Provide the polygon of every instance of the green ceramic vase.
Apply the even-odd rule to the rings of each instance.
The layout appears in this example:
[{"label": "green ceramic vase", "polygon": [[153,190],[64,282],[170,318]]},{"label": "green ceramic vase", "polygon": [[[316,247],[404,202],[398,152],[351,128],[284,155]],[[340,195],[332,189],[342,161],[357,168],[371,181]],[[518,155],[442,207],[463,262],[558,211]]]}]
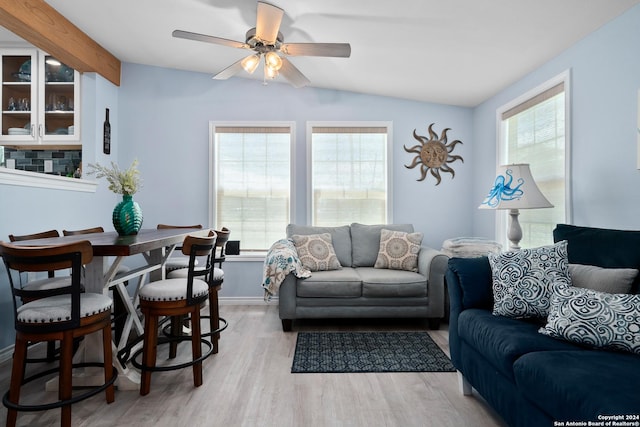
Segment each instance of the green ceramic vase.
[{"label": "green ceramic vase", "polygon": [[142,225],[143,219],[142,211],[138,203],[133,200],[131,195],[123,195],[123,200],[114,208],[112,218],[114,227],[118,234],[124,236],[137,234]]}]

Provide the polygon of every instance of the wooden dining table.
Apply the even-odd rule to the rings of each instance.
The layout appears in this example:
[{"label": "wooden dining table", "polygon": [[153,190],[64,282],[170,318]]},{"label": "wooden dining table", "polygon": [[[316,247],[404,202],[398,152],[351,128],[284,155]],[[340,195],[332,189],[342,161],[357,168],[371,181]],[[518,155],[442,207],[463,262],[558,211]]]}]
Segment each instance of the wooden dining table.
[{"label": "wooden dining table", "polygon": [[[105,232],[75,235],[16,242],[14,244],[24,246],[39,246],[56,245],[86,240],[91,243],[93,250],[93,259],[85,268],[84,288],[86,292],[102,293],[106,294],[110,288],[121,295],[126,311],[126,318],[120,341],[113,343],[114,355],[126,345],[132,329],[141,336],[145,332],[135,307],[137,291],[147,277],[152,281],[164,279],[165,274],[164,265],[176,246],[182,243],[187,235],[205,235],[209,231],[195,228],[169,228],[167,229],[142,229],[135,235],[121,236],[114,232]],[[86,337],[74,358],[74,362],[102,362],[102,341],[97,332]],[[134,390],[139,388],[140,380],[139,372],[123,363],[115,356],[113,362],[118,371],[117,386],[123,390]],[[102,384],[105,380],[101,371],[94,368],[88,368],[81,376],[74,376],[74,386],[89,386]],[[142,255],[145,261],[142,265],[117,274],[124,259],[135,255]],[[125,287],[125,282],[137,279],[133,298]],[[48,390],[57,389],[57,382],[54,380],[46,386]]]}]

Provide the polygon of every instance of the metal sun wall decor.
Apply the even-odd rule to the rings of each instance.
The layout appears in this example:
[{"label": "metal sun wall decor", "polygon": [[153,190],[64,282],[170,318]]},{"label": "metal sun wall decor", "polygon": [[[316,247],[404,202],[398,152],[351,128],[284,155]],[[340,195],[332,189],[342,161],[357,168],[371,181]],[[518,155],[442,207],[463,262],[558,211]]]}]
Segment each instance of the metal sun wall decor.
[{"label": "metal sun wall decor", "polygon": [[458,143],[463,144],[458,140],[447,143],[447,132],[451,128],[445,128],[439,138],[432,128],[435,123],[428,126],[429,138],[418,135],[415,128],[413,134],[414,138],[421,143],[410,148],[403,146],[405,150],[410,153],[417,153],[413,161],[410,165],[405,165],[406,168],[413,168],[420,164],[421,176],[417,181],[423,181],[426,177],[428,172],[437,179],[436,185],[440,185],[441,179],[440,171],[452,174],[452,180],[455,176],[455,172],[448,164],[458,160],[465,162],[461,156],[450,154]]}]

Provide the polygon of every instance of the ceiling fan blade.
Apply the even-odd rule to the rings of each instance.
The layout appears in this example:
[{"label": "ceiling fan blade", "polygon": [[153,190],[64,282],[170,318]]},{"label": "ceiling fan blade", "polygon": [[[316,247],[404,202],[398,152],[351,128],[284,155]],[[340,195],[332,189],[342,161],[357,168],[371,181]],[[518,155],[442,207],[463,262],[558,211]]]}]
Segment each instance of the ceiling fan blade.
[{"label": "ceiling fan blade", "polygon": [[291,56],[311,56],[334,57],[350,57],[351,51],[351,46],[347,43],[286,43],[281,46],[280,51],[284,54]]},{"label": "ceiling fan blade", "polygon": [[283,76],[287,80],[296,88],[304,87],[311,82],[286,58],[282,58],[282,66],[279,71],[279,74]]},{"label": "ceiling fan blade", "polygon": [[212,77],[213,79],[220,80],[226,80],[243,70],[242,64],[243,58],[229,66]]},{"label": "ceiling fan blade", "polygon": [[265,2],[258,1],[257,6],[256,36],[266,44],[275,44],[277,38],[281,23],[284,14],[284,10]]},{"label": "ceiling fan blade", "polygon": [[202,34],[179,30],[175,30],[171,33],[173,37],[205,42],[215,44],[236,48],[242,48],[246,49],[250,48],[248,44],[232,40]]}]

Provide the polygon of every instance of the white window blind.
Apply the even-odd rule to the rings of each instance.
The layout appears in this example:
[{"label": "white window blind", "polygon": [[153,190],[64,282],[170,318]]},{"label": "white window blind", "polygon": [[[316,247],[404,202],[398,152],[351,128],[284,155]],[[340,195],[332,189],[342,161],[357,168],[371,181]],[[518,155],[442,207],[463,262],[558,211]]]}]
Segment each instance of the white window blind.
[{"label": "white window blind", "polygon": [[367,224],[387,223],[389,198],[388,190],[389,174],[388,156],[389,130],[387,126],[311,126],[310,162],[311,178],[309,194],[312,224],[318,226],[335,226],[357,222]]},{"label": "white window blind", "polygon": [[[532,96],[501,114],[502,127],[501,150],[504,163],[529,163],[533,177],[541,191],[554,206],[553,208],[520,210],[519,221],[523,231],[523,238],[520,244],[524,249],[553,243],[552,232],[556,224],[565,222],[567,217],[566,204],[566,183],[567,179],[566,160],[566,124],[565,83],[562,82]],[[499,236],[505,242],[506,226],[499,231]],[[501,212],[505,219],[508,212]]]},{"label": "white window blind", "polygon": [[217,228],[225,226],[231,230],[234,240],[240,240],[242,251],[263,251],[268,249],[272,243],[281,238],[290,220],[290,198],[291,188],[290,165],[292,138],[292,129],[288,126],[263,126],[259,127],[243,126],[215,126],[214,154],[215,210],[215,223]]}]

